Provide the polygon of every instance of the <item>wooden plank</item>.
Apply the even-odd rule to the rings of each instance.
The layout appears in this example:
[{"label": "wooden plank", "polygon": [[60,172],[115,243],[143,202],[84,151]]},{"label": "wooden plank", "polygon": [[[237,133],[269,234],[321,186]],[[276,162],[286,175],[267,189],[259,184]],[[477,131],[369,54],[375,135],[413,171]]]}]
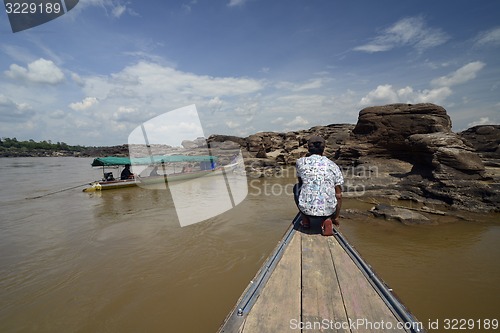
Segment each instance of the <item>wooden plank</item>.
[{"label": "wooden plank", "polygon": [[248,333],[281,332],[291,332],[290,323],[293,318],[300,320],[301,288],[301,233],[297,232],[293,236],[281,259],[253,307],[247,317],[241,332]]},{"label": "wooden plank", "polygon": [[348,327],[335,325],[335,323],[347,323],[347,318],[341,293],[337,279],[328,242],[329,237],[325,237],[317,234],[302,235],[302,321],[303,333],[322,332],[350,332]]},{"label": "wooden plank", "polygon": [[334,266],[342,295],[348,319],[352,322],[358,323],[350,327],[352,332],[372,332],[377,331],[406,332],[404,329],[398,330],[397,327],[398,320],[391,311],[367,279],[340,245],[334,237],[328,237],[329,246],[333,259]]}]

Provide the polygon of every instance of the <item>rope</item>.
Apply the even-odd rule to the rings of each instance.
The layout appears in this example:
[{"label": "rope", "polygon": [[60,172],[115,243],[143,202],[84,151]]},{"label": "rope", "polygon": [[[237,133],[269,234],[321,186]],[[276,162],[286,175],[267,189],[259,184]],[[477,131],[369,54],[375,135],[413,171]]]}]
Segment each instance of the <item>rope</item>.
[{"label": "rope", "polygon": [[70,190],[87,185],[90,183],[85,183],[83,184],[82,184],[68,188],[67,188],[53,192],[37,196],[33,197],[30,197],[26,198],[27,200],[30,199],[35,199],[40,198],[54,194]]}]

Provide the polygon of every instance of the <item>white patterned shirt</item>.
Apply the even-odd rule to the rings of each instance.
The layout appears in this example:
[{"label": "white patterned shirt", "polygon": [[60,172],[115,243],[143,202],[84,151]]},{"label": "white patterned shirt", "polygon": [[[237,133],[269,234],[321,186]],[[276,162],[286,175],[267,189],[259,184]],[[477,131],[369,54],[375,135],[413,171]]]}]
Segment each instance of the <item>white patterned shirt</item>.
[{"label": "white patterned shirt", "polygon": [[298,206],[302,213],[312,216],[332,216],[336,209],[337,201],[335,194],[335,186],[339,185],[343,185],[344,181],[340,168],[333,162],[326,157],[314,154],[308,157],[304,157],[297,160],[296,164],[297,172],[297,176],[301,178],[303,182],[299,198]]}]

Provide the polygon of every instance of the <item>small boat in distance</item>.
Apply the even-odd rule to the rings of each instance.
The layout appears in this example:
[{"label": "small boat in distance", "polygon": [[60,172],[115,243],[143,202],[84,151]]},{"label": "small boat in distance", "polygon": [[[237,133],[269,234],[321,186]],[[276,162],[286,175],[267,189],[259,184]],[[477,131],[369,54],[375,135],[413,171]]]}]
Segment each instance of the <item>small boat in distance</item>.
[{"label": "small boat in distance", "polygon": [[[165,156],[153,156],[136,158],[122,157],[102,157],[94,159],[91,165],[93,167],[102,167],[103,175],[103,179],[89,183],[90,187],[83,189],[84,192],[90,192],[131,187],[141,185],[149,185],[159,183],[191,179],[220,173],[223,170],[229,170],[238,163],[231,164],[221,167],[217,166],[218,157],[209,155],[196,155],[192,156],[180,155],[169,155]],[[135,170],[134,177],[127,179],[120,179],[121,172],[126,165],[131,165],[135,168],[143,170]],[[118,169],[117,175],[113,173],[113,169]]]}]

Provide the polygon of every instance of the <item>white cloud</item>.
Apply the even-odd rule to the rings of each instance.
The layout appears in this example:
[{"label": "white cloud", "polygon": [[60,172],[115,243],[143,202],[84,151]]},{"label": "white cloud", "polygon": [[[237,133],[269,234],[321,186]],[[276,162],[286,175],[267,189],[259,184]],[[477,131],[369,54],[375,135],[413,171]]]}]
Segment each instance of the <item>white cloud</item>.
[{"label": "white cloud", "polygon": [[142,61],[134,65],[124,68],[121,72],[114,74],[110,77],[93,77],[88,79],[86,87],[89,95],[97,96],[101,95],[105,92],[108,94],[115,93],[120,95],[124,92],[131,91],[133,95],[146,97],[151,96],[161,97],[167,94],[174,94],[178,96],[195,96],[212,98],[216,96],[232,96],[256,92],[263,88],[263,83],[257,80],[244,78],[222,77],[214,77],[179,71],[171,67],[163,66],[156,64]]},{"label": "white cloud", "polygon": [[[145,140],[144,133],[146,133],[147,141],[151,144],[165,144],[173,146],[179,146],[183,140],[191,140],[205,136],[196,107],[194,104],[174,110],[169,110],[153,118],[148,120],[135,128],[129,135],[128,140],[128,144],[144,144]],[[128,114],[132,115],[136,113],[136,110],[122,108],[123,114]]]},{"label": "white cloud", "polygon": [[225,122],[226,126],[230,128],[230,129],[234,129],[235,128],[240,127],[240,124],[236,122],[229,120]]},{"label": "white cloud", "polygon": [[318,89],[322,87],[327,80],[322,78],[315,78],[302,83],[297,83],[287,82],[283,81],[276,84],[277,89],[287,89],[291,91],[298,92],[307,90]]},{"label": "white cloud", "polygon": [[452,86],[464,83],[473,79],[476,78],[477,74],[485,65],[482,61],[475,61],[477,62],[472,62],[460,68],[449,75],[440,77],[431,81],[432,86]]},{"label": "white cloud", "polygon": [[438,104],[443,102],[446,98],[452,94],[452,90],[447,87],[442,87],[435,89],[427,89],[419,91],[414,91],[413,88],[408,86],[404,88],[398,89],[393,88],[392,85],[379,85],[377,88],[371,91],[364,97],[363,97],[359,103],[360,106],[367,106],[388,104],[397,103],[409,103],[413,104],[418,103],[434,103]]},{"label": "white cloud", "polygon": [[2,94],[0,94],[0,120],[3,122],[22,122],[26,120],[35,114],[31,107],[27,104],[23,103],[17,103],[13,101],[13,100]]},{"label": "white cloud", "polygon": [[469,128],[480,125],[490,125],[495,123],[492,121],[490,121],[489,117],[481,117],[479,120],[472,122],[467,125],[467,128]]},{"label": "white cloud", "polygon": [[52,61],[41,58],[28,64],[27,68],[14,64],[10,65],[9,70],[5,71],[6,76],[12,79],[21,80],[34,83],[45,83],[54,85],[63,82],[65,77],[61,69],[56,66]]},{"label": "white cloud", "polygon": [[133,122],[133,123],[137,122],[137,116],[135,115],[137,111],[135,108],[120,106],[117,111],[113,113],[113,117],[115,121],[122,122]]},{"label": "white cloud", "polygon": [[464,83],[475,78],[477,74],[486,64],[478,61],[472,62],[464,66],[448,75],[432,80],[431,85],[435,88],[415,91],[411,86],[404,87],[399,89],[395,88],[391,85],[380,85],[375,89],[371,91],[364,97],[360,100],[360,106],[378,105],[394,103],[434,103],[438,104],[444,102],[453,92],[450,87]]},{"label": "white cloud", "polygon": [[53,119],[60,119],[64,118],[67,114],[62,110],[56,110],[52,112],[50,112],[48,116]]},{"label": "white cloud", "polygon": [[[131,131],[133,127],[158,115],[188,105],[195,104],[203,112],[205,128],[217,128],[213,135],[232,128],[236,130],[243,128],[247,129],[249,122],[253,121],[260,110],[259,99],[259,93],[266,85],[265,81],[257,80],[243,77],[216,77],[191,73],[181,71],[169,66],[145,61],[141,61],[124,68],[120,71],[106,76],[83,76],[73,75],[74,80],[81,85],[85,95],[93,97],[70,105],[70,108],[90,110],[85,114],[97,122],[106,122],[114,130]],[[90,107],[99,101],[99,110]],[[217,112],[217,117],[208,115]]]},{"label": "white cloud", "polygon": [[439,104],[445,102],[446,98],[452,95],[453,91],[448,87],[441,87],[434,89],[426,89],[416,93],[412,100],[410,100],[410,103],[432,103]]},{"label": "white cloud", "polygon": [[395,47],[391,44],[371,43],[363,45],[354,48],[355,51],[360,51],[370,53],[382,52],[387,51]]},{"label": "white cloud", "polygon": [[13,45],[7,44],[2,43],[2,45],[0,45],[0,50],[11,58],[17,60],[15,61],[25,62],[27,63],[33,60],[33,57],[30,51],[26,47],[22,47],[17,45]]},{"label": "white cloud", "polygon": [[99,7],[103,9],[108,16],[108,10],[112,11],[111,12],[111,16],[117,18],[121,17],[126,11],[130,15],[136,16],[138,15],[134,10],[126,6],[130,2],[125,2],[121,0],[80,0],[79,3],[72,12],[73,15],[89,7]]},{"label": "white cloud", "polygon": [[228,4],[229,7],[241,6],[248,0],[230,0]]},{"label": "white cloud", "polygon": [[79,85],[83,85],[84,82],[80,76],[76,73],[71,73],[71,78],[75,83]]},{"label": "white cloud", "polygon": [[283,117],[280,117],[276,118],[270,121],[273,124],[279,124],[283,123],[284,119]]},{"label": "white cloud", "polygon": [[112,16],[118,18],[125,12],[127,8],[123,5],[117,5],[116,7],[112,8]]},{"label": "white cloud", "polygon": [[425,66],[426,66],[431,69],[434,70],[442,68],[450,67],[448,66],[452,65],[448,62],[434,62],[428,59],[426,59],[425,62]]},{"label": "white cloud", "polygon": [[247,101],[242,101],[236,104],[237,105],[234,110],[234,114],[238,116],[243,119],[244,119],[245,122],[249,122],[253,120],[259,110],[259,101],[249,100]]},{"label": "white cloud", "polygon": [[440,45],[446,42],[450,38],[447,34],[439,29],[427,27],[423,17],[408,17],[400,20],[390,27],[386,29],[372,40],[371,42],[354,48],[355,51],[359,51],[371,53],[378,52],[388,51],[396,47],[409,46],[421,51]]},{"label": "white cloud", "polygon": [[97,98],[93,97],[86,97],[85,99],[80,102],[77,102],[69,104],[69,107],[74,110],[76,111],[80,111],[85,110],[89,108],[98,103],[98,102]]},{"label": "white cloud", "polygon": [[366,96],[362,98],[360,104],[363,105],[368,105],[382,103],[395,103],[399,101],[398,93],[393,89],[392,85],[379,85],[376,89],[369,92]]},{"label": "white cloud", "polygon": [[479,33],[475,40],[475,44],[478,46],[491,45],[497,46],[500,45],[500,27],[495,27],[493,29]]},{"label": "white cloud", "polygon": [[300,116],[296,116],[293,120],[285,124],[286,126],[293,127],[298,127],[305,126],[309,124],[309,121]]},{"label": "white cloud", "polygon": [[215,97],[209,100],[208,105],[208,106],[211,110],[213,112],[219,111],[222,107],[224,103],[218,96]]},{"label": "white cloud", "polygon": [[[283,131],[330,123],[355,122],[360,105],[380,105],[399,102],[404,103],[430,102],[438,104],[453,93],[449,87],[437,87],[427,90],[416,90],[410,86],[378,85],[364,96],[353,90],[340,91],[330,84],[334,78],[313,76],[298,82],[277,82],[240,77],[216,77],[185,72],[164,64],[142,61],[107,75],[85,76],[70,72],[72,80],[66,84],[73,91],[57,105],[60,95],[48,94],[27,100],[18,99],[34,106],[42,96],[45,100],[39,105],[51,105],[44,110],[38,107],[39,116],[32,119],[36,122],[43,114],[54,122],[60,116],[60,128],[73,135],[69,141],[88,144],[117,144],[125,142],[126,135],[140,124],[158,115],[186,105],[195,104],[201,110],[205,134],[249,135],[254,131],[270,130]],[[9,116],[8,108],[2,108],[2,119],[20,124],[35,113],[29,109],[22,112],[19,104],[17,112]],[[97,133],[91,138],[86,134],[94,131],[95,123],[106,123],[110,130],[105,133]],[[473,70],[466,69],[449,74],[449,78],[461,77]],[[22,88],[40,91],[47,91],[43,85]],[[176,118],[172,123],[180,130],[183,125],[181,120]],[[206,112],[216,112],[217,116],[210,116]],[[60,92],[65,86],[50,91]],[[307,116],[314,111],[314,119]],[[62,119],[64,110],[68,116]],[[80,94],[88,97],[78,99]],[[83,90],[74,92],[75,87]],[[4,92],[7,97],[12,94]]]}]

